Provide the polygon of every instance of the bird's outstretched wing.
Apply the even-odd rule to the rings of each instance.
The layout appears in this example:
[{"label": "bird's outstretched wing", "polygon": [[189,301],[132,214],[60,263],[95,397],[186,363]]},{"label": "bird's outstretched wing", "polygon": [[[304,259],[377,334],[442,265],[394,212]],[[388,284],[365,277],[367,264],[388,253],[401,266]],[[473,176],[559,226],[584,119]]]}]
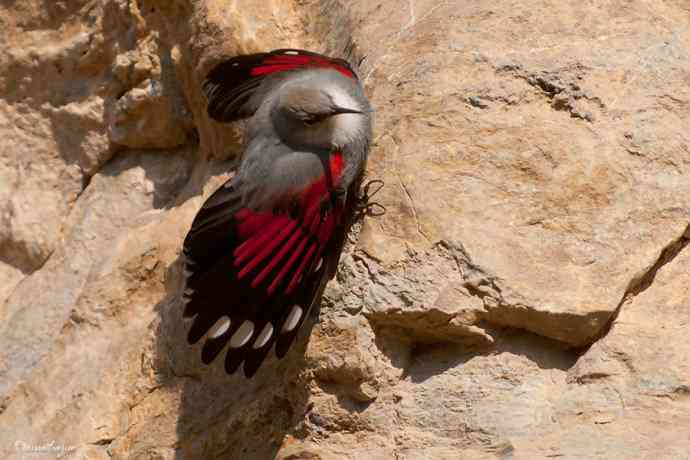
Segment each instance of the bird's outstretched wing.
[{"label": "bird's outstretched wing", "polygon": [[270,52],[236,56],[217,65],[211,70],[204,81],[203,88],[208,100],[208,113],[211,118],[221,122],[228,122],[251,116],[257,109],[263,97],[257,97],[257,91],[267,78],[273,77],[286,72],[307,68],[331,68],[350,78],[358,78],[348,62],[342,59],[332,58],[308,51],[293,49],[278,49]]},{"label": "bird's outstretched wing", "polygon": [[[231,180],[209,197],[195,218],[184,243],[187,276],[185,294],[186,301],[185,316],[194,318],[188,337],[191,344],[207,336],[202,351],[202,362],[209,364],[228,346],[225,361],[226,372],[234,373],[244,361],[244,372],[247,377],[253,376],[275,343],[278,358],[286,354],[309,312],[319,300],[326,283],[334,274],[354,207],[355,193],[351,190],[345,203],[333,193],[332,184],[325,178],[311,184],[295,196],[294,207],[289,210],[279,209],[257,212],[242,205],[240,194]],[[330,162],[330,177],[337,177],[342,169],[342,154],[333,153]]]}]

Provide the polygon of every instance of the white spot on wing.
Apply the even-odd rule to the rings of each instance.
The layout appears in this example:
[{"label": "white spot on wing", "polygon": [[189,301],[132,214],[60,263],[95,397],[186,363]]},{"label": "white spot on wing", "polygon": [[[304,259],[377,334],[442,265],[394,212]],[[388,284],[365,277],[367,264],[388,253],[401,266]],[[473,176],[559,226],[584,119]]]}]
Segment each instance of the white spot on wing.
[{"label": "white spot on wing", "polygon": [[303,312],[302,308],[298,305],[294,305],[288,316],[282,329],[283,332],[288,332],[293,330],[298,324]]},{"label": "white spot on wing", "polygon": [[323,264],[323,257],[321,257],[317,263],[316,267],[314,271],[319,271]]},{"label": "white spot on wing", "polygon": [[252,346],[254,349],[258,349],[264,346],[268,341],[271,337],[273,332],[273,327],[271,323],[267,323],[264,327]]},{"label": "white spot on wing", "polygon": [[284,54],[293,55],[299,55],[299,52],[297,51],[291,50],[287,50],[289,51],[285,51]]},{"label": "white spot on wing", "polygon": [[231,320],[227,316],[223,316],[217,321],[211,329],[208,335],[209,338],[214,339],[219,337],[223,335],[229,329],[231,324]]},{"label": "white spot on wing", "polygon": [[247,320],[245,320],[238,329],[233,335],[230,341],[230,348],[237,348],[241,347],[247,343],[253,334],[254,330],[254,322]]}]

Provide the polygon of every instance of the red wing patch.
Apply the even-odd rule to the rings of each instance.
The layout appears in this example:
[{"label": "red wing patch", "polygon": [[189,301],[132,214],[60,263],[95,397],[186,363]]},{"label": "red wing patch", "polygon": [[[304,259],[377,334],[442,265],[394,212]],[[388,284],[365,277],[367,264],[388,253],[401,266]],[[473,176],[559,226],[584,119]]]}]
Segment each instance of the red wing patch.
[{"label": "red wing patch", "polygon": [[357,75],[347,61],[303,50],[291,49],[280,49],[269,52],[235,56],[216,65],[208,74],[203,85],[208,101],[208,115],[217,121],[226,122],[237,120],[251,116],[257,109],[262,99],[254,97],[266,78],[285,72],[308,68],[328,68],[336,70],[348,78],[357,79]]},{"label": "red wing patch", "polygon": [[[274,294],[288,295],[298,286],[307,268],[319,260],[328,241],[333,233],[337,217],[335,212],[328,212],[322,216],[320,203],[314,203],[301,221],[282,215],[277,216],[269,213],[255,213],[245,208],[235,216],[240,220],[239,214],[245,219],[239,222],[239,235],[247,239],[233,251],[235,265],[238,279],[250,278],[252,288],[264,288],[269,296]],[[267,221],[266,225],[254,230],[257,221]]]},{"label": "red wing patch", "polygon": [[343,202],[334,195],[334,187],[339,184],[344,165],[342,154],[334,152],[325,175],[294,195],[295,201],[289,213],[281,209],[256,211],[243,206],[241,190],[235,188],[231,182],[220,188],[208,199],[197,215],[185,240],[186,276],[184,316],[194,318],[186,339],[193,344],[205,337],[201,356],[203,363],[210,363],[225,350],[225,371],[233,374],[242,364],[246,377],[253,376],[272,348],[279,359],[285,355],[322,292],[331,273],[328,268],[339,256],[347,226],[348,202]]},{"label": "red wing patch", "polygon": [[294,70],[299,68],[310,67],[331,68],[339,72],[349,78],[356,78],[355,74],[348,63],[344,60],[331,58],[314,53],[298,50],[287,49],[285,50],[277,50],[269,54],[267,58],[259,66],[255,67],[251,70],[251,75],[256,76],[270,74],[278,72]]},{"label": "red wing patch", "polygon": [[[250,276],[252,288],[258,288],[264,283],[267,295],[280,294],[290,294],[300,283],[308,267],[316,266],[339,221],[342,209],[331,202],[327,178],[322,178],[311,185],[301,194],[299,215],[295,217],[284,214],[275,214],[271,212],[255,212],[247,208],[240,209],[235,215],[238,236],[241,243],[233,250],[234,263],[239,280]],[[336,153],[331,156],[330,167],[330,176],[336,180],[340,177],[343,167],[343,159],[341,153]]]}]

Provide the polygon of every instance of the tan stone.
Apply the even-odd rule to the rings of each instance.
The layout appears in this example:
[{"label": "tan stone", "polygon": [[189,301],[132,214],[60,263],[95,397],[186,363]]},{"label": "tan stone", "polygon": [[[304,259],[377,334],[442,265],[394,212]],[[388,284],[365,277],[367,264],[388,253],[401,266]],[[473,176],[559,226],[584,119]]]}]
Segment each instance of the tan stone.
[{"label": "tan stone", "polygon": [[170,97],[163,94],[162,85],[158,81],[147,79],[127,92],[116,102],[109,130],[110,140],[116,144],[132,148],[154,148],[167,149],[177,147],[185,143],[187,134],[182,123],[174,118],[175,114],[175,108]]}]

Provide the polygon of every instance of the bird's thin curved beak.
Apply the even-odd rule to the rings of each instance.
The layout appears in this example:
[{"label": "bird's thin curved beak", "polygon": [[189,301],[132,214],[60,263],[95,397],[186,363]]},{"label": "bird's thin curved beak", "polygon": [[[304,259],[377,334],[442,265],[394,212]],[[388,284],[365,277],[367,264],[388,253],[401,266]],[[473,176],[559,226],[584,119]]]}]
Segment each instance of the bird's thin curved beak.
[{"label": "bird's thin curved beak", "polygon": [[375,111],[372,109],[368,109],[370,110],[363,111],[341,107],[335,107],[333,110],[333,115],[350,113],[359,114],[364,114],[369,113]]}]

